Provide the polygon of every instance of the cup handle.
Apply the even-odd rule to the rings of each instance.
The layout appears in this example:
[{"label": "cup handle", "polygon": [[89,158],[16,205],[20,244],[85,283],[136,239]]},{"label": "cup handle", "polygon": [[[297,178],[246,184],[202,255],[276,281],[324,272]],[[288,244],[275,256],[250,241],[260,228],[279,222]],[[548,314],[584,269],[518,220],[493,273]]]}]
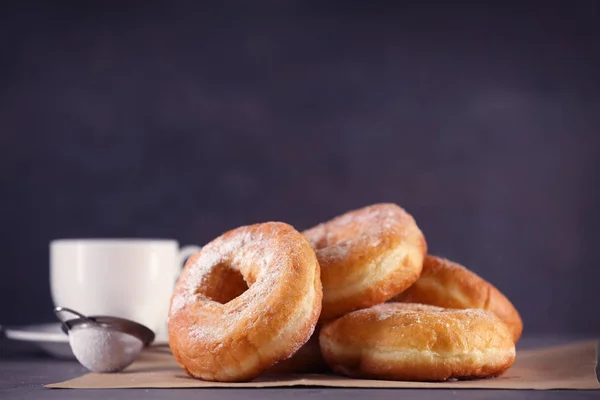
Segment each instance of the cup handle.
[{"label": "cup handle", "polygon": [[197,252],[201,250],[201,247],[193,245],[183,246],[179,251],[179,260],[180,270],[184,265],[187,259],[191,256]]}]

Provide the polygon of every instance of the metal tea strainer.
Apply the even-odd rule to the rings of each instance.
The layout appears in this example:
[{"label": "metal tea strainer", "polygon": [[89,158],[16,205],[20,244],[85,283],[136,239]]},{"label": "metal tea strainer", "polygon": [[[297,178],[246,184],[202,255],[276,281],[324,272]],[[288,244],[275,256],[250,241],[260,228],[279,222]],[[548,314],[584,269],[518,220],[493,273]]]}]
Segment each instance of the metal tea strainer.
[{"label": "metal tea strainer", "polygon": [[[68,335],[72,351],[78,361],[85,367],[94,372],[117,372],[131,364],[138,356],[142,349],[154,341],[155,335],[153,331],[142,324],[123,318],[108,316],[86,316],[69,308],[61,307],[55,307],[54,312],[61,323],[63,331]],[[77,318],[65,319],[64,314],[72,314]]]}]

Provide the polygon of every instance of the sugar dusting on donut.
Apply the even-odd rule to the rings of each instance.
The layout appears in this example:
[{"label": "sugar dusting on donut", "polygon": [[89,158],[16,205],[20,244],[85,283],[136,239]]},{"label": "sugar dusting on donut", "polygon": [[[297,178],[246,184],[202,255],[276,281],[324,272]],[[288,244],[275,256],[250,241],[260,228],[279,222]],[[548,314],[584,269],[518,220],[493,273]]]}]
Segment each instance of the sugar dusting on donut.
[{"label": "sugar dusting on donut", "polygon": [[317,250],[319,253],[319,257],[326,259],[341,259],[347,256],[350,250],[347,242],[342,242],[335,245],[333,245],[323,248]]},{"label": "sugar dusting on donut", "polygon": [[504,324],[492,314],[483,310],[466,309],[462,310],[448,309],[412,303],[387,303],[347,314],[325,325],[320,333],[321,350],[325,359],[334,370],[350,377],[374,379],[421,381],[441,381],[451,378],[471,378],[497,376],[510,368],[515,359],[515,347],[510,333]]},{"label": "sugar dusting on donut", "polygon": [[[196,290],[210,274],[213,268],[218,265],[224,263],[232,265],[235,258],[240,257],[245,257],[250,258],[262,264],[260,269],[261,273],[269,274],[267,280],[271,281],[276,279],[280,268],[272,264],[275,259],[275,251],[270,249],[269,243],[270,239],[264,237],[261,233],[246,231],[227,238],[221,237],[210,243],[200,251],[200,256],[184,272],[185,286],[178,296],[174,296],[171,308],[171,314],[175,313],[187,305],[196,301],[199,295],[195,293]],[[266,249],[262,258],[255,259],[259,248]],[[270,264],[273,268],[265,268]],[[249,247],[246,243],[252,243]]]},{"label": "sugar dusting on donut", "polygon": [[[172,298],[169,316],[169,339],[174,356],[188,374],[201,379],[215,381],[244,381],[252,379],[275,363],[290,356],[309,339],[315,328],[321,309],[322,291],[320,283],[319,264],[307,240],[289,224],[269,222],[234,229],[215,239],[189,259],[178,281]],[[238,272],[241,277],[232,287],[231,280]]]},{"label": "sugar dusting on donut", "polygon": [[190,335],[196,339],[210,341],[222,334],[223,328],[224,327],[220,327],[211,325],[198,325],[200,326],[190,327]]},{"label": "sugar dusting on donut", "polygon": [[[218,339],[224,336],[242,316],[244,319],[255,320],[258,315],[265,312],[265,308],[257,309],[248,306],[249,303],[266,298],[280,280],[282,264],[286,262],[286,254],[293,253],[293,247],[285,237],[281,240],[276,240],[260,232],[248,230],[229,236],[221,236],[201,249],[199,256],[182,272],[182,290],[173,297],[170,315],[170,319],[187,306],[197,301],[203,295],[195,293],[205,280],[209,278],[212,270],[219,264],[227,264],[230,268],[237,269],[237,265],[249,261],[259,263],[258,269],[260,276],[256,276],[256,282],[248,285],[250,289],[242,295],[246,297],[245,307],[235,312],[221,314],[219,326],[204,324],[189,326],[189,335],[197,339],[208,342],[218,343]],[[268,307],[266,302],[263,307]]]},{"label": "sugar dusting on donut", "polygon": [[304,236],[308,239],[316,253],[321,269],[321,279],[323,286],[323,303],[321,317],[323,321],[336,318],[348,312],[372,306],[383,302],[405,290],[417,280],[422,268],[422,261],[427,249],[427,243],[414,218],[401,207],[392,203],[378,203],[358,209],[352,210],[304,231]]},{"label": "sugar dusting on donut", "polygon": [[406,235],[406,228],[407,224],[398,222],[411,218],[400,206],[384,203],[368,206],[336,217],[326,223],[322,223],[304,232],[310,243],[319,253],[319,257],[343,258],[347,255],[348,249],[360,242],[365,246],[376,247],[380,245],[384,236],[391,231],[402,237]]}]

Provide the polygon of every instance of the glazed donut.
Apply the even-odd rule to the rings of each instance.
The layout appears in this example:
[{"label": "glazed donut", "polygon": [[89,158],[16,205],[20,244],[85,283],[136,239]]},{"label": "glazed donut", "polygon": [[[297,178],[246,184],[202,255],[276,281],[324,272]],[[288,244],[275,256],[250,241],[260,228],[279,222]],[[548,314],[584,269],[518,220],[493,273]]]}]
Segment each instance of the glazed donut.
[{"label": "glazed donut", "polygon": [[310,337],[314,330],[321,308],[322,292],[318,262],[308,241],[290,225],[278,222],[269,222],[234,229],[213,240],[188,260],[179,278],[171,300],[168,323],[169,343],[176,360],[188,375],[202,380],[232,382],[252,380],[277,362],[293,355]]},{"label": "glazed donut", "polygon": [[303,232],[315,250],[321,269],[321,278],[323,289],[322,321],[331,320],[348,312],[382,303],[404,290],[417,280],[421,272],[423,259],[427,250],[427,245],[424,237],[412,216],[396,204],[382,203],[351,211]]},{"label": "glazed donut", "polygon": [[496,288],[491,284],[461,265],[440,257],[429,255],[424,260],[421,276],[411,287],[391,300],[412,303],[420,303],[449,308],[464,309],[468,308],[477,309],[482,309],[492,312],[506,324],[511,332],[514,342],[518,341],[522,333],[523,325],[520,315],[511,302]]},{"label": "glazed donut", "polygon": [[403,303],[386,303],[347,314],[325,325],[320,334],[320,343],[324,358],[334,371],[356,378],[421,381],[442,381],[451,378],[481,378],[501,375],[515,362],[515,346],[508,328],[494,315],[483,310],[468,310],[446,309],[432,306]]}]

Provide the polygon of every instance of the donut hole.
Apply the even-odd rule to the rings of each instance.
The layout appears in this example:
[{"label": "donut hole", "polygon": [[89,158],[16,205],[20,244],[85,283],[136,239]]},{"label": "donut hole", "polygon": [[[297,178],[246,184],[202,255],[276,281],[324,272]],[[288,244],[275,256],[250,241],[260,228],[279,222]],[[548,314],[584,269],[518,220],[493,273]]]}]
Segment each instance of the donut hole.
[{"label": "donut hole", "polygon": [[214,266],[211,271],[206,276],[202,293],[213,301],[225,304],[235,299],[245,292],[249,287],[240,271],[227,264],[223,263]]}]

